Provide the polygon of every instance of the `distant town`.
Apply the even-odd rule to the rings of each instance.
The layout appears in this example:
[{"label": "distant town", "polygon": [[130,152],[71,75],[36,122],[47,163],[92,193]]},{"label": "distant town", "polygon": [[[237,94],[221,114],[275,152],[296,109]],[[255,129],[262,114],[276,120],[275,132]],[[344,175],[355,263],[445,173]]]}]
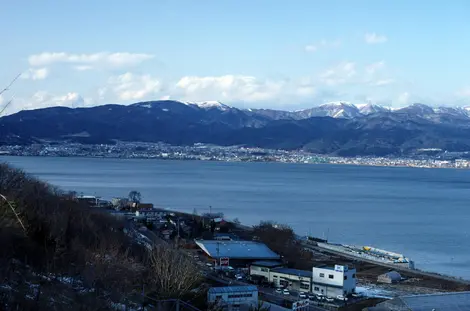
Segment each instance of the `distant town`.
[{"label": "distant town", "polygon": [[232,146],[227,147],[204,144],[197,144],[190,146],[175,146],[162,143],[118,142],[113,145],[102,144],[88,145],[76,143],[48,143],[23,146],[19,145],[8,145],[0,146],[0,155],[23,156],[79,157],[122,158],[153,159],[184,160],[219,161],[230,162],[270,162],[316,164],[333,164],[381,166],[416,167],[427,168],[456,168],[463,169],[470,168],[470,160],[467,153],[445,152],[438,150],[424,150],[434,152],[432,156],[424,152],[411,157],[343,157],[319,155],[301,151],[292,151]]}]

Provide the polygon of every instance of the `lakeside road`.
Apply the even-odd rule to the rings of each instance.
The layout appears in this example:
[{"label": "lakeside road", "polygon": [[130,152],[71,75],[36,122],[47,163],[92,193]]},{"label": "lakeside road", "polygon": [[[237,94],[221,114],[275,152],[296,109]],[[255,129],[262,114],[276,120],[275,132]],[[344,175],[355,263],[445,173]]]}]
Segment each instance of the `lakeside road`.
[{"label": "lakeside road", "polygon": [[[302,241],[301,244],[302,247],[310,249],[313,251],[329,254],[332,254],[338,257],[350,260],[371,264],[376,266],[395,270],[410,274],[417,276],[428,277],[433,279],[437,281],[445,281],[457,283],[463,285],[470,285],[470,280],[460,279],[460,278],[419,270],[411,269],[396,265],[384,263],[379,261],[370,260],[362,257],[357,257],[332,250],[327,249],[323,248],[310,244],[306,243]],[[248,232],[252,231],[252,227],[238,223],[234,224],[234,225],[238,228],[237,229],[248,233]],[[193,215],[185,212],[171,210],[163,208],[158,208],[158,210],[166,211],[172,213],[184,215],[188,217]]]}]

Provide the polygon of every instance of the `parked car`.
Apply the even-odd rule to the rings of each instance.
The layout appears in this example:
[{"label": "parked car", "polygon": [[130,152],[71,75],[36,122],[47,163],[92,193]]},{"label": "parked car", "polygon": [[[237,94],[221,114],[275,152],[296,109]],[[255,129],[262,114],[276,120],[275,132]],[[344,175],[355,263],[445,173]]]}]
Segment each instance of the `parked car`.
[{"label": "parked car", "polygon": [[315,300],[316,299],[316,295],[312,294],[309,294],[308,296],[309,300]]},{"label": "parked car", "polygon": [[346,297],[342,295],[338,295],[336,298],[339,300],[344,301],[348,300],[347,299]]},{"label": "parked car", "polygon": [[306,299],[307,299],[307,294],[303,292],[300,292],[299,294],[299,298]]},{"label": "parked car", "polygon": [[290,293],[288,289],[284,289],[283,291],[283,295],[287,295],[285,296],[290,295]]},{"label": "parked car", "polygon": [[281,294],[282,293],[282,289],[281,288],[277,288],[276,290],[276,294],[277,293]]}]

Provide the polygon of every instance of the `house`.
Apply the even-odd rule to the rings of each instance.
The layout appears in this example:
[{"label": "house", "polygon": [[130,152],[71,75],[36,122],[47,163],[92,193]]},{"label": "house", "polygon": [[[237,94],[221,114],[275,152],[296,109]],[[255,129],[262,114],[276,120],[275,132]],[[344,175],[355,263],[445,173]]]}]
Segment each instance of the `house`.
[{"label": "house", "polygon": [[250,306],[257,305],[258,303],[258,287],[251,285],[247,286],[239,286],[217,287],[213,287],[208,290],[207,299],[208,304],[216,304],[225,310],[248,310]]},{"label": "house", "polygon": [[378,304],[377,306],[363,309],[367,311],[433,311],[431,310],[440,311],[457,311],[470,310],[470,292],[455,292],[436,294],[405,296],[397,297]]},{"label": "house", "polygon": [[336,265],[334,267],[324,266],[312,268],[312,293],[319,294],[328,297],[334,298],[340,295],[343,296],[347,296],[355,292],[356,284],[356,269],[350,269],[348,266]]},{"label": "house", "polygon": [[312,284],[312,272],[303,270],[294,269],[278,267],[271,270],[269,274],[269,281],[274,284],[275,287],[280,288],[286,288],[302,292],[310,292]]},{"label": "house", "polygon": [[377,282],[381,283],[385,283],[389,284],[396,283],[400,282],[402,278],[400,274],[396,271],[391,271],[384,274],[378,276]]}]

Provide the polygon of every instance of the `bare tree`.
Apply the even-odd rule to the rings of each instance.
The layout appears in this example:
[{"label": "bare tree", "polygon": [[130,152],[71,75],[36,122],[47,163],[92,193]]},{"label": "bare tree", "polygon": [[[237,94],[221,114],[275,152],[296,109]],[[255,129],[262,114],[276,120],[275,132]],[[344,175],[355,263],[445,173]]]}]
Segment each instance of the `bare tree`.
[{"label": "bare tree", "polygon": [[190,291],[198,286],[201,280],[201,275],[192,258],[177,249],[167,245],[156,245],[149,253],[149,273],[147,282],[153,292],[160,298],[179,298],[188,294]]},{"label": "bare tree", "polygon": [[135,190],[131,190],[133,191],[130,191],[128,197],[131,202],[136,203],[140,203],[142,197],[140,192]]}]

